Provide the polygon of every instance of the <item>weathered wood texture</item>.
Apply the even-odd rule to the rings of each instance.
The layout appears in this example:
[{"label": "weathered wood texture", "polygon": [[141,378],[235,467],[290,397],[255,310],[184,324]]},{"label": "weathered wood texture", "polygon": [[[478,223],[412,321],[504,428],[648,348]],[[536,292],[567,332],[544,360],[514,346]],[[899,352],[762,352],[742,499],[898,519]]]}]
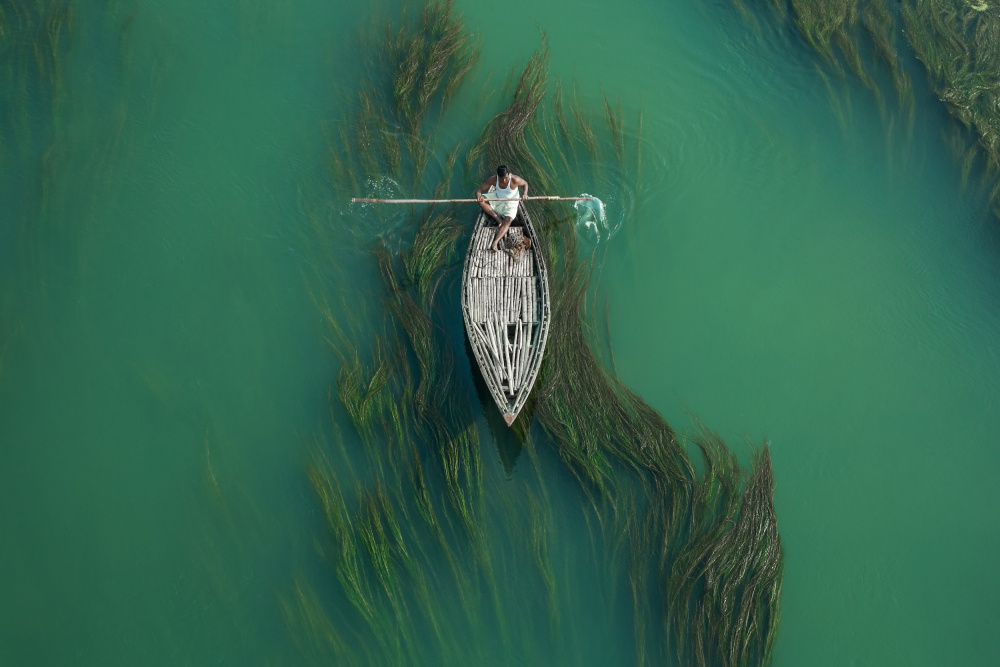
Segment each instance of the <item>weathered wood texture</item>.
[{"label": "weathered wood texture", "polygon": [[509,426],[524,406],[536,378],[542,359],[549,328],[550,306],[546,267],[530,217],[523,203],[514,222],[531,241],[531,248],[515,260],[506,252],[491,252],[490,247],[497,228],[493,220],[482,213],[478,217],[466,257],[462,288],[462,305],[467,334],[486,383]]}]

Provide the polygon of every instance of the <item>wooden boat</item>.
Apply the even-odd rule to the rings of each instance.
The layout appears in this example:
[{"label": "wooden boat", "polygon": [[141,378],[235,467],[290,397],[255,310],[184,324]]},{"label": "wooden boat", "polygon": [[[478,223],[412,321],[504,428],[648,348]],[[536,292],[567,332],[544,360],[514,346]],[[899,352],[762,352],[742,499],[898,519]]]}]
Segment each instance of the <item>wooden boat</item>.
[{"label": "wooden boat", "polygon": [[523,251],[516,260],[506,252],[491,252],[490,248],[497,229],[496,221],[481,210],[472,234],[464,266],[461,300],[466,331],[484,380],[508,426],[512,424],[529,396],[541,364],[548,334],[551,310],[547,271],[536,233],[525,204],[522,200],[510,230],[518,230],[531,241],[530,249]]}]

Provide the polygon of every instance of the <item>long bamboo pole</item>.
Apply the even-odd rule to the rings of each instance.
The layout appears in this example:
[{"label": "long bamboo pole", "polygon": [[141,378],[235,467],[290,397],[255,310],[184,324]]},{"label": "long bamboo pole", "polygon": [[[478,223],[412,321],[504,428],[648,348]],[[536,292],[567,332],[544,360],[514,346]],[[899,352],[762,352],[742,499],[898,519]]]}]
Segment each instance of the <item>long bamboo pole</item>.
[{"label": "long bamboo pole", "polygon": [[478,330],[479,336],[478,336],[480,344],[484,351],[484,356],[486,363],[487,369],[499,390],[501,383],[500,375],[497,370],[497,364],[491,360],[490,353],[496,358],[496,348],[491,339],[489,332],[489,323],[487,322]]},{"label": "long bamboo pole", "polygon": [[[375,203],[398,204],[446,203],[473,203],[479,200],[471,198],[453,199],[387,199],[365,198],[352,198],[351,203]],[[595,197],[530,196],[523,198],[499,199],[487,199],[488,202],[497,202],[532,201],[536,200],[559,201],[580,201],[593,200],[598,199]]]},{"label": "long bamboo pole", "polygon": [[520,362],[522,350],[520,335],[520,328],[515,323],[514,344],[513,351],[514,355],[513,372],[513,389],[512,393],[516,393],[517,388],[520,386]]},{"label": "long bamboo pole", "polygon": [[513,382],[513,376],[512,361],[513,351],[510,342],[509,343],[507,326],[506,322],[500,323],[502,337],[502,341],[505,352],[505,357],[508,385],[508,394],[513,395],[513,391],[514,387]]}]

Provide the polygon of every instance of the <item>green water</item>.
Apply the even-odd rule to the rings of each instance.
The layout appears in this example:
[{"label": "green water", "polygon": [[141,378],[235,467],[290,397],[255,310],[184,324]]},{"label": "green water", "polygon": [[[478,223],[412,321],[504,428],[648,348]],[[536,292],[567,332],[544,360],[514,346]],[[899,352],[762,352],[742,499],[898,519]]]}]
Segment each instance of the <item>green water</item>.
[{"label": "green water", "polygon": [[[363,341],[383,330],[378,273],[366,243],[387,230],[404,237],[397,215],[371,215],[366,229],[345,226],[345,193],[330,187],[329,150],[363,73],[361,32],[399,11],[393,2],[375,3],[363,13],[345,2],[131,3],[75,5],[73,42],[63,58],[63,83],[48,116],[43,102],[30,112],[32,135],[3,126],[4,213],[0,217],[0,531],[0,664],[299,664],[303,660],[280,608],[297,580],[307,580],[336,614],[335,578],[321,554],[323,518],[304,471],[312,442],[330,435],[328,397],[340,363],[327,345],[318,300],[327,299],[339,315],[367,306],[352,335]],[[989,665],[1000,660],[993,638],[1000,624],[995,484],[1000,308],[1000,236],[974,172],[966,189],[948,144],[953,125],[911,61],[917,104],[912,134],[891,103],[885,115],[857,82],[821,79],[812,54],[792,36],[754,31],[728,3],[528,3],[517,0],[498,8],[465,2],[456,5],[483,48],[460,105],[470,113],[438,131],[442,145],[476,137],[484,121],[505,105],[497,88],[511,68],[522,67],[541,40],[534,22],[548,34],[552,73],[600,114],[602,92],[622,102],[630,142],[642,110],[640,177],[616,168],[606,144],[602,179],[587,190],[605,200],[610,228],[596,237],[581,221],[579,235],[599,259],[597,298],[609,311],[607,332],[620,378],[681,429],[692,411],[738,448],[742,436],[771,440],[778,519],[785,551],[783,611],[774,665]],[[510,640],[486,627],[455,650],[471,656],[476,641],[499,663],[612,664],[633,659],[627,602],[607,593],[616,583],[591,545],[578,487],[554,455],[541,446],[538,460],[551,501],[551,560],[560,591],[560,617],[550,638],[537,597],[538,579],[513,546],[494,556]],[[536,467],[478,413],[490,516],[528,516],[524,490]],[[466,613],[449,600],[442,615]]]}]

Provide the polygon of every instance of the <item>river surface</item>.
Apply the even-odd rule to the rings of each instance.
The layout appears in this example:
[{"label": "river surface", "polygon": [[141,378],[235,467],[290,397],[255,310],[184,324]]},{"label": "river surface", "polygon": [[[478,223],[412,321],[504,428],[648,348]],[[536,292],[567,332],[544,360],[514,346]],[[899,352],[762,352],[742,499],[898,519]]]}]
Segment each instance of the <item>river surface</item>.
[{"label": "river surface", "polygon": [[[332,303],[376,292],[380,277],[356,230],[338,230],[336,214],[354,193],[329,188],[329,150],[338,122],[356,106],[364,29],[400,14],[396,4],[272,0],[74,3],[74,41],[62,57],[62,83],[55,105],[32,110],[33,135],[5,126],[0,252],[0,665],[233,665],[301,663],[280,606],[297,577],[309,578],[321,597],[334,577],[315,547],[324,522],[305,473],[310,445],[329,423],[328,395],[341,362],[328,348],[311,276],[321,274]],[[525,63],[547,34],[551,74],[600,114],[603,94],[622,103],[628,141],[641,146],[641,170],[619,173],[610,165],[588,190],[606,203],[607,220],[594,227],[581,212],[577,233],[599,260],[597,299],[608,312],[606,332],[619,376],[680,430],[696,415],[744,455],[743,439],[770,441],[776,484],[775,506],[785,552],[783,609],[773,665],[1000,665],[1000,575],[997,570],[1000,447],[1000,232],[975,168],[966,184],[950,147],[955,125],[926,86],[917,62],[904,60],[916,84],[912,129],[890,95],[883,111],[859,81],[821,76],[817,60],[796,36],[753,27],[726,1],[475,3],[455,3],[483,50],[462,101],[473,119],[442,130],[444,137],[475,136],[485,118],[475,99]],[[563,651],[497,657],[496,664],[610,664],[631,660],[628,624],[596,620],[586,591],[562,605]],[[568,520],[552,553],[560,580],[588,587],[588,568],[577,563],[575,519]],[[482,455],[488,476],[513,485],[528,466],[511,458],[483,421]],[[543,462],[556,510],[578,501],[569,473],[551,455]],[[329,255],[318,251],[313,223],[344,239]],[[497,555],[509,588],[519,590],[519,564]],[[354,335],[374,337],[381,319],[374,315]],[[496,92],[485,109],[503,108]],[[0,90],[5,105],[19,92]]]}]

